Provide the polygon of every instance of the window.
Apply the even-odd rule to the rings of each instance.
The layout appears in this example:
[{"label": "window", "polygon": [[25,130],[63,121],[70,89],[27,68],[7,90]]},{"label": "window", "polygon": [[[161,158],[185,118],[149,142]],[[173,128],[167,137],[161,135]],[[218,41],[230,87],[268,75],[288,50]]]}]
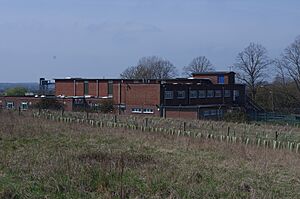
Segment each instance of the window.
[{"label": "window", "polygon": [[76,97],[73,101],[74,104],[79,105],[84,104],[84,99],[78,98],[76,100]]},{"label": "window", "polygon": [[13,109],[14,107],[14,102],[7,102],[6,105],[7,109]]},{"label": "window", "polygon": [[140,108],[132,108],[132,113],[142,113],[142,109]]},{"label": "window", "polygon": [[222,91],[220,90],[215,90],[215,97],[222,97]]},{"label": "window", "polygon": [[108,96],[111,97],[113,96],[113,81],[108,81]]},{"label": "window", "polygon": [[209,116],[210,115],[210,111],[208,110],[207,110],[203,112],[203,116]]},{"label": "window", "polygon": [[165,91],[165,99],[173,99],[173,91]]},{"label": "window", "polygon": [[185,91],[177,91],[177,98],[180,99],[184,99],[185,97]]},{"label": "window", "polygon": [[231,97],[231,91],[229,90],[225,90],[224,93],[224,97]]},{"label": "window", "polygon": [[221,109],[215,110],[217,109],[210,109],[212,110],[207,110],[203,111],[203,115],[204,117],[213,116],[218,116],[216,115],[221,116],[223,115],[223,110]]},{"label": "window", "polygon": [[222,109],[218,109],[217,113],[219,116],[223,116],[223,110]]},{"label": "window", "polygon": [[239,90],[234,90],[234,95],[237,97],[239,97]]},{"label": "window", "polygon": [[206,90],[199,90],[199,98],[206,98]]},{"label": "window", "polygon": [[239,90],[234,90],[233,95],[233,100],[236,101],[238,100],[239,96]]},{"label": "window", "polygon": [[210,111],[210,115],[215,116],[213,115],[217,115],[217,110],[214,110],[214,109]]},{"label": "window", "polygon": [[225,83],[225,79],[224,75],[219,75],[218,78],[218,83],[220,84],[224,84]]},{"label": "window", "polygon": [[190,93],[190,98],[196,98],[199,96],[197,94],[199,93],[195,90],[191,90]]},{"label": "window", "polygon": [[88,81],[84,81],[84,95],[88,95],[89,93],[89,85]]},{"label": "window", "polygon": [[207,90],[207,98],[213,98],[214,96],[214,90]]},{"label": "window", "polygon": [[154,113],[153,109],[145,109],[144,108],[143,113],[149,114],[153,114]]},{"label": "window", "polygon": [[20,108],[22,109],[20,110],[27,110],[28,108],[28,102],[21,102]]}]

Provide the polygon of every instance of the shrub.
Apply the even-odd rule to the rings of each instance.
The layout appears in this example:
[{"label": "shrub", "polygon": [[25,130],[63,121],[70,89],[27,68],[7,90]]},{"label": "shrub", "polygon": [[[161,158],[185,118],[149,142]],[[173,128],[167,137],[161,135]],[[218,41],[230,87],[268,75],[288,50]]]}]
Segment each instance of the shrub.
[{"label": "shrub", "polygon": [[14,88],[10,88],[6,90],[5,94],[8,96],[24,96],[27,91],[27,89],[22,87],[16,87]]},{"label": "shrub", "polygon": [[64,105],[55,99],[49,98],[43,98],[33,107],[40,109],[47,109],[56,110],[60,110],[64,108]]},{"label": "shrub", "polygon": [[246,113],[244,111],[238,110],[233,110],[226,112],[224,115],[224,120],[228,122],[238,122],[242,123],[250,121],[249,120],[249,118],[248,118]]},{"label": "shrub", "polygon": [[104,113],[106,113],[113,112],[114,110],[114,108],[113,101],[109,99],[110,100],[103,100],[100,105],[100,111]]}]

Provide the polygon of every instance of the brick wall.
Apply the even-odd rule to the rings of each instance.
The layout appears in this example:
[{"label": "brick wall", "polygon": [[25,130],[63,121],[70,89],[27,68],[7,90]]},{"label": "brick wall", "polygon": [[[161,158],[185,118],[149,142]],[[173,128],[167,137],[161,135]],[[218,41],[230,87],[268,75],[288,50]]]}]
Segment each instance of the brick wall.
[{"label": "brick wall", "polygon": [[75,86],[76,84],[76,89],[75,96],[84,96],[84,82],[82,81],[76,81]]},{"label": "brick wall", "polygon": [[[213,84],[218,84],[218,77],[221,75],[215,74],[194,74],[193,77],[196,78],[200,78],[209,79],[211,80]],[[224,84],[234,84],[235,82],[235,74],[233,73],[226,73],[228,74],[224,74]]]},{"label": "brick wall", "polygon": [[160,85],[158,84],[128,84],[122,86],[123,95],[122,98],[122,103],[124,103],[130,105],[154,105],[155,107],[156,103],[158,106],[160,103]]},{"label": "brick wall", "polygon": [[107,97],[108,95],[108,85],[107,81],[103,81],[91,80],[93,81],[89,81],[89,90],[88,95],[98,97]]},{"label": "brick wall", "polygon": [[74,96],[74,84],[73,80],[69,80],[71,81],[56,81],[55,86],[55,95],[57,96],[61,95],[70,96]]},{"label": "brick wall", "polygon": [[[75,80],[75,88],[74,85],[74,80],[56,80],[55,85],[55,95],[57,96],[61,95],[68,96],[83,96],[84,94],[84,81],[80,80]],[[74,92],[74,88],[75,90],[75,95]],[[94,86],[92,85],[91,85],[92,87]]]},{"label": "brick wall", "polygon": [[103,97],[108,95],[108,86],[107,82],[100,82],[99,85],[99,97]]},{"label": "brick wall", "polygon": [[88,95],[95,96],[97,96],[98,92],[97,91],[97,81],[93,80],[95,81],[89,81],[88,88]]},{"label": "brick wall", "polygon": [[[75,95],[74,94],[74,80],[56,80],[55,87],[55,95],[57,96],[62,95],[66,96],[84,96],[84,80],[75,80],[75,88],[76,92]],[[107,81],[98,81],[98,83],[97,84],[97,80],[92,80],[88,81],[88,95],[98,97],[107,97],[108,93],[108,85]],[[114,91],[116,90],[115,88]]]},{"label": "brick wall", "polygon": [[[126,109],[123,114],[131,114],[133,108],[143,109],[142,110],[142,112],[144,112],[144,109],[149,109],[153,110],[153,113],[146,113],[144,114],[146,115],[155,115],[159,116],[161,114],[160,113],[157,109],[156,105],[160,105],[160,85],[158,84],[122,84],[121,87],[121,104],[126,104]],[[134,113],[132,114],[143,114],[145,113]]]},{"label": "brick wall", "polygon": [[33,106],[40,101],[40,98],[30,97],[25,97],[27,96],[22,97],[18,96],[2,96],[4,97],[0,97],[0,107],[5,108],[6,108],[7,101],[8,102],[13,102],[14,104],[14,109],[18,109],[20,106],[22,102],[27,102],[29,106]]}]

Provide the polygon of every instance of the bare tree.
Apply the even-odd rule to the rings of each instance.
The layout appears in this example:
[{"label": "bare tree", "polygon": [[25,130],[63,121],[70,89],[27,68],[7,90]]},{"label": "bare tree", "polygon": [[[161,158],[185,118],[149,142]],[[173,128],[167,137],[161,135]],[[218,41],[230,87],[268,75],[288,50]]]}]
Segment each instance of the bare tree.
[{"label": "bare tree", "polygon": [[281,56],[281,60],[280,61],[281,65],[287,72],[287,76],[291,78],[294,82],[296,85],[299,92],[300,92],[300,35],[293,43],[286,48]]},{"label": "bare tree", "polygon": [[200,56],[195,58],[194,58],[191,63],[183,68],[184,74],[185,75],[187,76],[191,76],[193,72],[194,73],[203,72],[213,71],[215,70],[210,61],[204,56]]},{"label": "bare tree", "polygon": [[267,50],[262,45],[253,43],[250,43],[248,47],[246,47],[243,51],[239,53],[236,59],[236,63],[234,65],[238,72],[237,77],[239,79],[244,83],[245,83],[249,90],[251,95],[251,98],[255,100],[256,95],[257,91],[257,88],[263,83],[266,76],[266,70],[268,67],[272,62],[269,58],[267,54]]},{"label": "bare tree", "polygon": [[282,61],[283,60],[277,59],[275,59],[274,62],[276,67],[276,71],[277,73],[274,80],[274,84],[275,83],[279,84],[278,83],[283,86],[285,86],[287,83],[287,79],[286,74],[287,72]]},{"label": "bare tree", "polygon": [[165,59],[155,56],[152,56],[148,57],[144,57],[139,60],[137,66],[133,66],[126,69],[120,75],[121,78],[128,79],[166,79],[175,77],[177,74],[175,66],[169,61]]}]

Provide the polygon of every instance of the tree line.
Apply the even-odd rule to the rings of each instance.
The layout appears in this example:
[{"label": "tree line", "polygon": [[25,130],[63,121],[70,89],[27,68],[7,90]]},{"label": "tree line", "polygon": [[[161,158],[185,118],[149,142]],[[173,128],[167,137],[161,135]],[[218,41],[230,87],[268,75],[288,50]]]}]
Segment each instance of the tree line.
[{"label": "tree line", "polygon": [[[279,57],[275,58],[270,57],[266,48],[260,44],[252,42],[237,55],[233,64],[233,69],[236,73],[238,82],[245,84],[247,89],[247,93],[249,97],[263,107],[268,111],[274,111],[292,113],[300,113],[300,35],[290,44],[284,49]],[[164,58],[156,56],[142,57],[135,66],[128,67],[120,75],[121,78],[128,79],[167,79],[181,76],[188,77],[193,73],[215,71],[215,68],[209,59],[205,56],[201,55],[202,56],[195,57],[188,65],[183,67],[183,73],[180,75],[177,69],[172,62]]]},{"label": "tree line", "polygon": [[[156,56],[151,56],[147,57],[144,57],[138,60],[137,66],[132,66],[125,69],[120,75],[121,78],[126,79],[168,79],[178,77],[179,75],[177,68],[168,60],[164,58]],[[200,56],[193,59],[189,65],[184,67],[183,70],[184,71],[183,75],[187,77],[191,76],[192,73],[214,71],[215,69],[210,61],[204,56]]]}]

